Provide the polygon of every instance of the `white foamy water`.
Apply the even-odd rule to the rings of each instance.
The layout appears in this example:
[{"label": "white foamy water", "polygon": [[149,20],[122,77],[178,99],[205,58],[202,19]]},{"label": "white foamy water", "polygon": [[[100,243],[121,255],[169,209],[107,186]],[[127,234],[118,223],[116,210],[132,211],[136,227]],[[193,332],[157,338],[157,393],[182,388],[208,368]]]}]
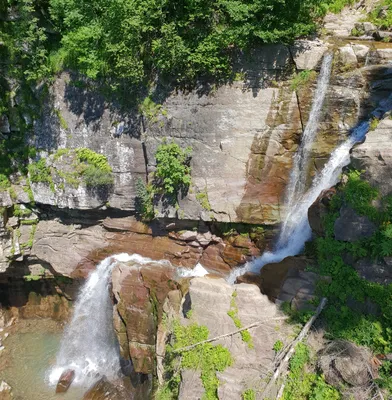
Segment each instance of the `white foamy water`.
[{"label": "white foamy water", "polygon": [[120,375],[120,363],[119,348],[113,325],[113,308],[110,293],[111,272],[117,262],[132,262],[141,266],[152,262],[152,260],[136,254],[121,253],[107,258],[98,264],[96,270],[91,273],[82,288],[77,298],[72,318],[64,332],[55,365],[49,373],[48,382],[52,385],[56,385],[61,375],[65,370],[70,369],[75,370],[75,379],[73,384],[88,385],[100,377],[105,376],[110,379],[114,379]]},{"label": "white foamy water", "polygon": [[197,277],[202,277],[208,274],[209,272],[201,265],[203,264],[198,263],[193,269],[183,268],[178,268],[177,273],[180,278]]},{"label": "white foamy water", "polygon": [[[286,209],[290,212],[303,195],[305,191],[309,168],[309,162],[313,144],[317,133],[320,120],[325,99],[329,85],[333,58],[333,54],[327,54],[324,57],[317,84],[308,121],[304,130],[299,147],[294,157],[293,164],[288,185],[286,189]],[[283,240],[285,240],[286,231],[285,226],[287,218],[283,222],[283,226],[280,234]]]},{"label": "white foamy water", "polygon": [[350,160],[349,154],[351,149],[355,143],[362,140],[366,134],[369,128],[369,122],[364,122],[357,127],[352,133],[349,139],[337,148],[331,155],[330,159],[321,172],[317,174],[310,189],[303,195],[293,207],[288,214],[284,225],[285,235],[281,234],[273,252],[266,252],[260,257],[233,271],[228,280],[232,284],[238,277],[249,271],[255,272],[259,272],[264,265],[281,261],[288,256],[293,256],[299,254],[302,250],[306,241],[310,239],[311,235],[311,230],[308,220],[308,210],[318,197],[321,192],[335,185],[338,181],[342,168],[348,164]]}]

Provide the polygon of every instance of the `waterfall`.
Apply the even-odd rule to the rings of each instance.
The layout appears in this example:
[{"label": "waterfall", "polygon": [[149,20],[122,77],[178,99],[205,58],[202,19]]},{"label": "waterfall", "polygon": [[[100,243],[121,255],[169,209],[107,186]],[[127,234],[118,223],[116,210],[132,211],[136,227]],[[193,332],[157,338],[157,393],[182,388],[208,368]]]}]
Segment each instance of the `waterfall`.
[{"label": "waterfall", "polygon": [[392,95],[385,100],[381,101],[379,106],[371,115],[370,119],[357,125],[350,133],[350,137],[333,151],[329,160],[322,170],[315,177],[309,190],[306,192],[295,202],[287,215],[284,227],[286,231],[284,235],[280,234],[273,252],[266,252],[260,257],[232,271],[228,278],[228,282],[234,284],[238,277],[249,271],[255,272],[259,272],[262,267],[269,263],[276,263],[281,261],[288,256],[293,256],[299,254],[302,250],[306,241],[311,238],[311,230],[308,220],[308,209],[316,200],[321,192],[333,186],[338,182],[340,174],[344,166],[348,165],[350,161],[350,151],[355,144],[362,141],[365,137],[369,129],[371,120],[374,116],[379,119],[388,111],[392,110]]},{"label": "waterfall", "polygon": [[[309,167],[309,161],[313,143],[316,136],[325,98],[329,84],[333,57],[332,53],[324,56],[324,57],[311,109],[307,123],[302,136],[300,145],[294,157],[293,166],[290,176],[290,179],[286,191],[286,209],[290,211],[305,191]],[[291,229],[289,225],[291,219],[286,217],[283,223],[279,239],[282,243],[287,240]]]},{"label": "waterfall", "polygon": [[77,298],[72,318],[64,333],[54,368],[50,371],[49,384],[56,385],[63,371],[70,369],[75,371],[75,384],[89,385],[99,377],[105,376],[109,379],[119,377],[120,364],[119,348],[113,325],[113,309],[110,292],[111,271],[118,261],[130,261],[138,255],[118,254],[107,258],[98,264],[97,268],[91,273],[82,288]]}]

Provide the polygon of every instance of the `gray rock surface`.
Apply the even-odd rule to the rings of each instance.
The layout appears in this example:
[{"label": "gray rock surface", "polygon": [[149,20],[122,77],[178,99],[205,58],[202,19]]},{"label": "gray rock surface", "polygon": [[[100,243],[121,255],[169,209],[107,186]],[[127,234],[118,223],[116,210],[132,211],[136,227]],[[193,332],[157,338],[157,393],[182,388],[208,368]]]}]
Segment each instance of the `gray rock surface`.
[{"label": "gray rock surface", "polygon": [[380,284],[387,285],[392,283],[392,265],[382,260],[377,261],[369,259],[361,259],[353,265],[356,270],[361,277],[366,280]]},{"label": "gray rock surface", "polygon": [[389,117],[380,121],[380,122],[375,130],[368,132],[364,143],[355,146],[351,154],[351,162],[354,168],[364,172],[363,177],[372,185],[378,188],[383,195],[392,193],[392,144],[392,121]]},{"label": "gray rock surface", "polygon": [[312,41],[308,40],[297,40],[290,48],[296,68],[299,70],[312,70],[316,69],[320,67],[322,57],[328,49],[328,45],[324,42],[320,40],[316,40]]},{"label": "gray rock surface", "polygon": [[[204,277],[191,279],[189,290],[189,298],[185,304],[191,305],[192,313],[190,319],[182,318],[181,324],[196,323],[207,326],[212,337],[236,331],[238,329],[227,313],[234,302],[238,308],[238,317],[244,327],[254,322],[279,316],[278,308],[265,296],[261,294],[259,288],[254,285],[243,284],[232,286],[221,279]],[[233,365],[217,375],[220,382],[218,390],[218,396],[220,400],[239,400],[244,391],[250,388],[259,390],[266,384],[264,379],[271,370],[274,357],[274,352],[272,348],[276,340],[286,341],[290,328],[283,325],[281,321],[271,320],[250,330],[254,347],[250,348],[247,343],[243,342],[239,334],[218,340],[213,344],[220,344],[229,349],[234,361]],[[188,375],[183,375],[182,388],[180,399],[194,399],[191,391],[186,391],[185,388],[192,388],[191,382],[187,380]],[[191,379],[193,375],[189,374]]]},{"label": "gray rock surface", "polygon": [[37,227],[34,238],[34,243],[31,250],[31,255],[50,264],[56,272],[65,276],[70,276],[75,269],[79,262],[84,261],[87,255],[93,250],[102,248],[105,244],[105,240],[103,236],[103,229],[99,226],[95,226],[83,229],[78,229],[73,225],[66,225],[56,221],[40,221]]},{"label": "gray rock surface", "polygon": [[[140,127],[139,118],[134,110],[130,110],[126,113],[121,113],[114,105],[107,102],[100,93],[92,88],[77,87],[73,80],[78,78],[72,74],[63,73],[56,80],[50,90],[49,101],[43,109],[41,116],[34,125],[34,145],[38,148],[54,153],[58,148],[70,148],[87,147],[99,153],[106,155],[109,163],[113,169],[115,180],[113,192],[108,200],[113,207],[124,209],[133,209],[135,193],[134,185],[138,177],[145,178],[145,165],[142,144],[140,138]],[[69,196],[63,200],[59,199],[55,200],[41,188],[34,193],[37,194],[42,191],[42,196],[37,200],[46,204],[51,204],[56,201],[63,207],[67,207],[70,202]],[[72,197],[80,197],[89,200],[84,193],[75,193]],[[88,208],[95,208],[93,199],[93,204]]]},{"label": "gray rock surface", "polygon": [[340,217],[335,221],[334,230],[334,234],[336,239],[341,241],[354,242],[358,240],[370,237],[375,233],[377,229],[376,225],[365,216],[361,216],[356,213],[352,208],[345,206],[340,209]]}]

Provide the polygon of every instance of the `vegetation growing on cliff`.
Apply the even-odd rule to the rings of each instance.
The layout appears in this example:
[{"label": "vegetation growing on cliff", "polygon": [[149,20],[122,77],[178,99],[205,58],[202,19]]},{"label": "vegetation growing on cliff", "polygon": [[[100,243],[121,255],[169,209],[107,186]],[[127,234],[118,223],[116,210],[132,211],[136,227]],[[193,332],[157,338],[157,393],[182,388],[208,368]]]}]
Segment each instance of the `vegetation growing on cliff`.
[{"label": "vegetation growing on cliff", "polygon": [[[327,327],[327,336],[334,339],[344,339],[369,348],[377,354],[386,354],[392,352],[392,330],[390,324],[392,316],[392,284],[383,285],[361,277],[354,267],[356,262],[361,259],[366,259],[374,263],[383,258],[392,255],[392,201],[391,197],[382,198],[377,190],[361,178],[361,174],[357,171],[349,171],[346,178],[329,204],[329,212],[324,221],[325,237],[318,237],[308,250],[317,260],[317,272],[322,275],[330,277],[332,282],[320,281],[318,289],[320,296],[328,297],[328,303],[322,315]],[[348,206],[352,208],[360,215],[366,216],[376,224],[377,230],[371,237],[350,243],[337,240],[334,236],[334,224],[342,206]],[[380,203],[377,209],[373,204],[375,198]],[[388,388],[391,382],[383,380],[383,385]]]},{"label": "vegetation growing on cliff", "polygon": [[150,182],[146,185],[140,178],[136,184],[137,196],[136,205],[136,209],[139,215],[146,221],[151,220],[155,214],[153,202],[156,194],[167,196],[167,201],[172,205],[177,205],[177,201],[180,194],[184,195],[188,190],[191,180],[191,170],[190,163],[192,150],[189,146],[183,149],[175,143],[165,141],[158,146],[155,156],[156,160],[156,169],[154,173],[150,174]]},{"label": "vegetation growing on cliff", "polygon": [[180,379],[179,373],[180,369],[189,369],[201,371],[201,378],[205,391],[203,396],[203,400],[218,400],[217,392],[219,381],[216,375],[216,371],[221,372],[231,365],[233,361],[229,350],[220,345],[215,346],[210,343],[205,343],[188,350],[181,350],[191,345],[208,339],[209,331],[207,327],[194,324],[187,326],[182,326],[178,322],[174,324],[174,339],[167,349],[166,362],[167,368],[166,372],[169,378],[168,383],[157,393],[156,400],[166,400],[178,398],[178,394]]},{"label": "vegetation growing on cliff", "polygon": [[326,383],[322,376],[309,371],[310,368],[306,368],[307,364],[311,363],[311,360],[309,348],[303,343],[299,343],[296,348],[294,356],[290,359],[289,366],[290,371],[288,377],[283,395],[283,400],[314,400],[319,399],[338,400],[341,398],[339,392],[334,388]]}]

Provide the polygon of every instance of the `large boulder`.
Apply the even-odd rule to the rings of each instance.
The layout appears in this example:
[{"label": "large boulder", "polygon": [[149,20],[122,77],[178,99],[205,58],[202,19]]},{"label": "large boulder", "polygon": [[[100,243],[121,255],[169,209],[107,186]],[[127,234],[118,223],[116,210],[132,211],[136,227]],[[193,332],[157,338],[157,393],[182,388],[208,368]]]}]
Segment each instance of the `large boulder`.
[{"label": "large boulder", "polygon": [[376,225],[367,217],[358,215],[352,208],[347,206],[343,206],[340,211],[340,216],[335,222],[334,227],[334,231],[335,239],[343,241],[352,242],[358,241],[358,240],[371,237],[375,233],[377,229]]},{"label": "large boulder", "polygon": [[319,366],[327,382],[328,383],[339,388],[343,385],[348,385],[356,387],[360,386],[364,388],[368,385],[371,379],[369,372],[370,368],[370,355],[366,349],[358,347],[352,343],[344,341],[333,341],[321,352],[319,359]]},{"label": "large boulder", "polygon": [[355,146],[351,154],[351,163],[356,170],[364,171],[363,176],[371,185],[377,187],[384,196],[392,193],[392,181],[390,178],[392,175],[392,120],[388,117],[379,122],[378,126],[373,130],[367,133],[365,141],[361,144]]},{"label": "large boulder", "polygon": [[83,400],[128,400],[132,398],[130,393],[124,387],[120,381],[116,382],[111,382],[106,379],[106,377],[103,377],[94,384],[83,396]]},{"label": "large boulder", "polygon": [[[218,390],[218,399],[229,400],[240,399],[244,391],[257,385],[261,389],[264,384],[264,380],[260,380],[260,375],[268,374],[272,370],[275,354],[272,347],[277,340],[281,340],[285,343],[291,330],[290,326],[286,326],[282,321],[273,319],[281,316],[278,309],[266,296],[261,294],[259,289],[254,285],[241,284],[232,286],[222,279],[203,277],[190,280],[189,288],[180,318],[180,323],[186,325],[192,323],[207,326],[210,338],[234,332],[238,329],[232,318],[227,314],[232,308],[236,309],[238,319],[244,327],[261,320],[266,322],[248,330],[252,338],[253,347],[243,341],[240,334],[236,334],[220,339],[213,343],[220,344],[229,350],[234,361],[232,365],[222,372],[216,373],[220,383]],[[181,371],[180,399],[199,399],[204,391],[200,381],[200,375],[198,371]]]},{"label": "large boulder", "polygon": [[320,66],[322,57],[328,49],[328,45],[324,42],[320,40],[296,40],[290,49],[294,60],[295,65],[298,70],[312,70],[316,69]]},{"label": "large boulder", "polygon": [[392,283],[392,264],[389,258],[385,258],[380,260],[373,260],[365,258],[366,259],[361,259],[355,262],[353,266],[361,277],[366,280],[380,284],[385,285]]},{"label": "large boulder", "polygon": [[168,293],[177,288],[175,281],[175,268],[168,262],[136,262],[118,264],[113,271],[113,290],[116,300],[116,309],[115,324],[120,344],[122,356],[127,359],[131,359],[136,373],[148,374],[155,372],[155,351],[157,328],[162,316],[162,308]]}]

